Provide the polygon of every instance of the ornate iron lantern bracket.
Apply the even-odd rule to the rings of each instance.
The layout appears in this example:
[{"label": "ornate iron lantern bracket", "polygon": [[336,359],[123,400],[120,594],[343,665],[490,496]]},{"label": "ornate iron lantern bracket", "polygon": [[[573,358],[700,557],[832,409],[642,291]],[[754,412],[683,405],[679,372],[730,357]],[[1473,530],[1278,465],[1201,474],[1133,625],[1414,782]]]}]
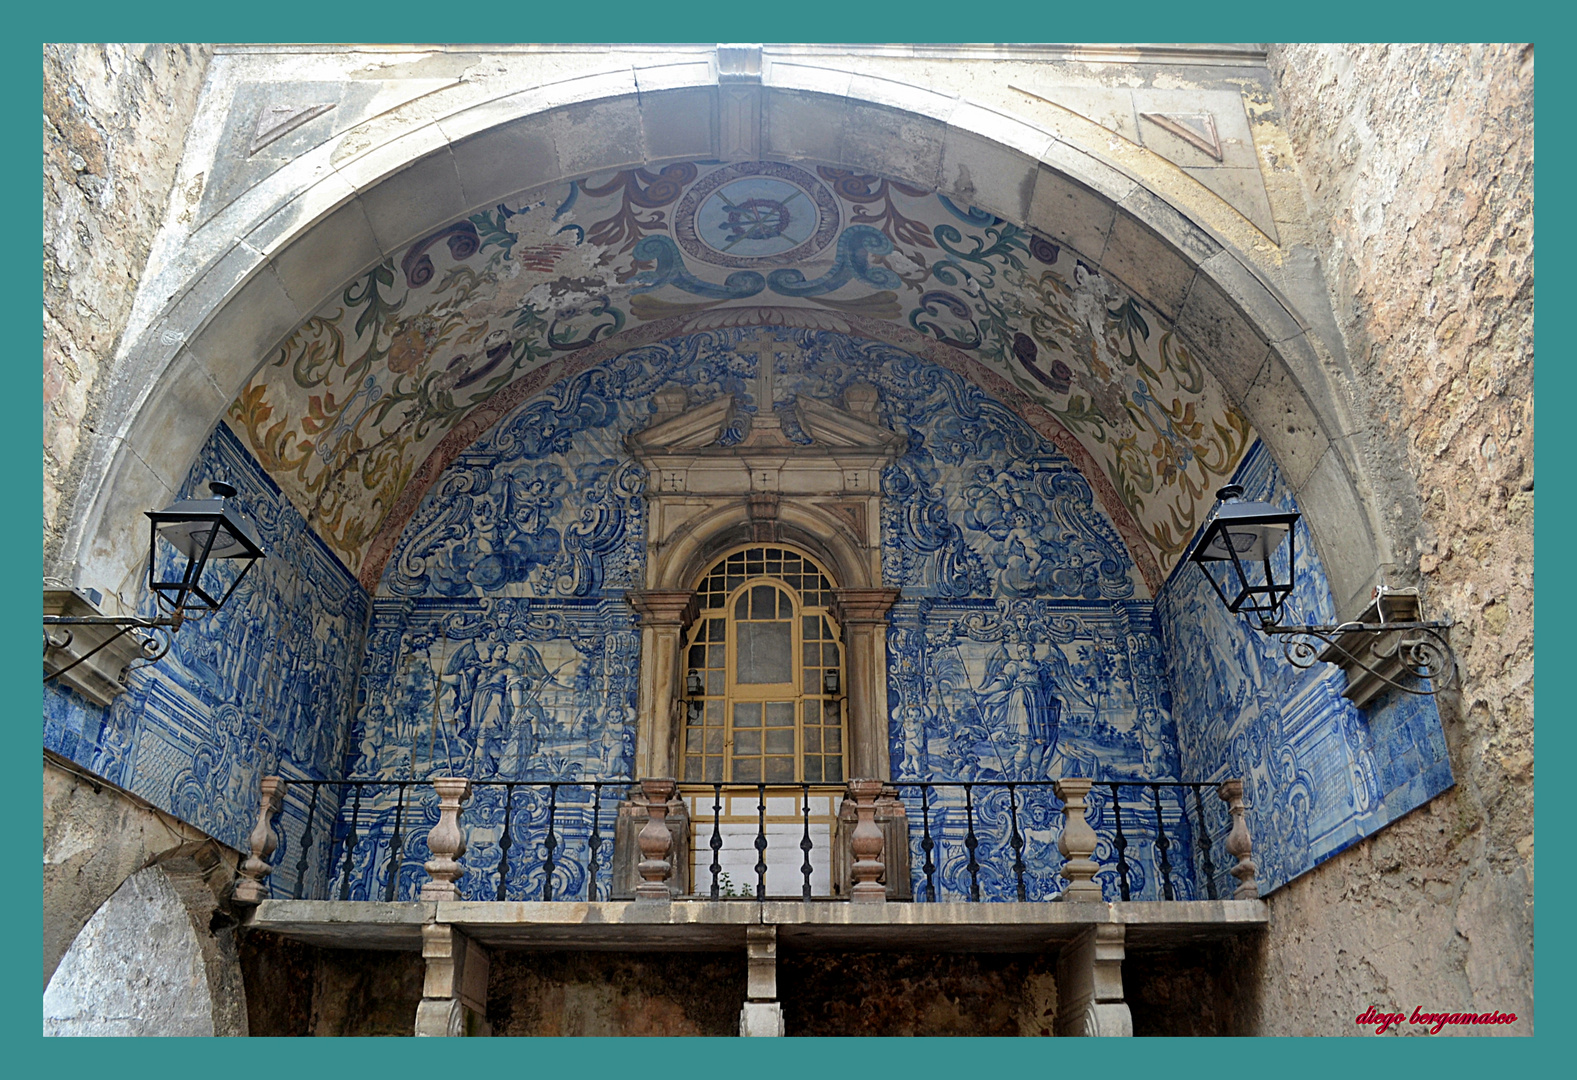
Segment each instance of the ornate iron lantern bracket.
[{"label": "ornate iron lantern bracket", "polygon": [[[56,612],[43,615],[44,683],[68,674],[107,649],[116,654],[115,644],[129,633],[137,644],[133,655],[117,657],[116,664],[124,664],[113,683],[101,676],[92,687],[77,680],[67,681],[95,701],[106,705],[129,671],[155,663],[170,651],[173,637],[188,616],[200,616],[217,610],[226,602],[255,563],[266,556],[251,521],[227,500],[236,495],[236,488],[217,480],[209,484],[213,496],[206,499],[181,499],[160,511],[146,513],[150,521],[147,585],[162,613],[156,617],[87,615],[80,612],[97,610],[95,604],[82,594],[69,590],[57,590]],[[205,587],[203,573],[214,560],[235,560],[241,567],[223,592]],[[177,559],[174,578],[160,573],[158,538],[162,536],[184,559],[184,568]],[[87,650],[77,655],[72,649],[80,635]],[[51,603],[46,589],[46,611]],[[108,627],[115,631],[100,637]]]},{"label": "ornate iron lantern bracket", "polygon": [[1456,664],[1446,636],[1452,623],[1420,619],[1418,591],[1377,588],[1371,606],[1356,620],[1338,624],[1302,625],[1281,623],[1285,606],[1294,591],[1296,569],[1295,526],[1301,514],[1265,503],[1242,500],[1243,488],[1229,484],[1218,491],[1219,502],[1188,559],[1198,564],[1229,612],[1258,617],[1251,625],[1266,635],[1282,638],[1284,655],[1296,667],[1307,669],[1317,661],[1334,663],[1348,674],[1344,696],[1362,708],[1387,688],[1429,697],[1456,685]]}]

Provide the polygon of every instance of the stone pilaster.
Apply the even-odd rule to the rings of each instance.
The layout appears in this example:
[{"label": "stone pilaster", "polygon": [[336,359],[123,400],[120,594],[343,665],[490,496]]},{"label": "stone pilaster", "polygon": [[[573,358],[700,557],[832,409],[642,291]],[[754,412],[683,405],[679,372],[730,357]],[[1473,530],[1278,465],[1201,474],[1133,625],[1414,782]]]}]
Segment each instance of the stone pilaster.
[{"label": "stone pilaster", "polygon": [[781,1004],[777,1001],[776,968],[776,927],[771,925],[746,927],[747,951],[747,998],[740,1017],[740,1036],[783,1036],[784,1032]]},{"label": "stone pilaster", "polygon": [[675,744],[682,726],[677,717],[681,707],[683,635],[696,616],[696,595],[693,591],[671,590],[630,590],[624,596],[639,617],[642,659],[638,684],[638,718],[635,772],[637,776],[677,776]]},{"label": "stone pilaster", "polygon": [[486,1018],[487,986],[490,962],[485,950],[453,926],[437,923],[422,926],[425,969],[422,1001],[418,1005],[415,1027],[416,1036],[491,1036],[491,1028]]},{"label": "stone pilaster", "polygon": [[1098,924],[1090,927],[1060,951],[1057,967],[1057,989],[1058,1001],[1056,1031],[1057,1036],[1132,1036],[1132,1013],[1123,998],[1121,966],[1125,953],[1125,926],[1121,924]]},{"label": "stone pilaster", "polygon": [[877,778],[884,781],[891,780],[887,702],[887,664],[886,637],[888,612],[900,596],[900,590],[893,588],[844,588],[835,590],[833,613],[843,631],[849,685],[846,692],[849,711],[850,756],[846,775]]}]

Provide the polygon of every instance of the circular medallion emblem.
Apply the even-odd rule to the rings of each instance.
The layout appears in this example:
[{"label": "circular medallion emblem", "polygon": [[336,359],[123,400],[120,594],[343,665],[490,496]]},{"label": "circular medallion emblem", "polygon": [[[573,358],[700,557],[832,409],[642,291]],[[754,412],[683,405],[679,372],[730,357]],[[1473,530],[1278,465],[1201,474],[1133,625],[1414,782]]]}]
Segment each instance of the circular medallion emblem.
[{"label": "circular medallion emblem", "polygon": [[812,257],[832,243],[840,224],[837,203],[829,190],[811,174],[792,166],[773,162],[751,162],[725,166],[700,179],[684,196],[675,212],[675,238],[691,257],[720,266],[741,267],[798,262]]}]

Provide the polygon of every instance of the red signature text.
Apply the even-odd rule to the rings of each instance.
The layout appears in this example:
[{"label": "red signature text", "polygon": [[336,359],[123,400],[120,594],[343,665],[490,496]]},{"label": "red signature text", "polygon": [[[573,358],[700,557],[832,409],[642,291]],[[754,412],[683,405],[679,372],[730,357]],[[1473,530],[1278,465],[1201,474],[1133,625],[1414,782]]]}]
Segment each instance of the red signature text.
[{"label": "red signature text", "polygon": [[1385,1012],[1371,1005],[1368,1010],[1356,1018],[1356,1024],[1364,1026],[1373,1025],[1377,1034],[1382,1034],[1393,1027],[1399,1027],[1403,1024],[1427,1026],[1430,1034],[1437,1034],[1447,1025],[1460,1025],[1509,1024],[1517,1022],[1516,1014],[1496,1011],[1484,1013],[1462,1012],[1424,1012],[1422,1006],[1416,1006],[1411,1015],[1399,1012]]}]

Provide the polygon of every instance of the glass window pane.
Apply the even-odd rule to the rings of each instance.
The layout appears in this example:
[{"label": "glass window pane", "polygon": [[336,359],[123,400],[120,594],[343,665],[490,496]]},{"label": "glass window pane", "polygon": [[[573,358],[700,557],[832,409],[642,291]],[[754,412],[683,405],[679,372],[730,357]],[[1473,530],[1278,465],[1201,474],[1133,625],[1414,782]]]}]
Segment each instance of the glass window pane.
[{"label": "glass window pane", "polygon": [[733,780],[740,782],[758,782],[761,778],[761,766],[760,759],[736,759],[733,765]]},{"label": "glass window pane", "polygon": [[761,731],[754,729],[743,729],[735,731],[734,750],[736,757],[759,755],[761,751]]},{"label": "glass window pane", "polygon": [[725,653],[726,645],[711,645],[707,650],[707,658],[706,667],[716,669],[722,669],[725,665]]},{"label": "glass window pane", "polygon": [[817,757],[806,757],[804,767],[804,780],[813,783],[820,782],[822,778],[821,758]]},{"label": "glass window pane", "polygon": [[804,736],[805,740],[805,753],[810,754],[816,754],[820,752],[821,746],[821,728],[807,725]]},{"label": "glass window pane", "polygon": [[792,729],[794,722],[795,707],[793,702],[774,702],[766,704],[766,727],[784,727]]},{"label": "glass window pane", "polygon": [[721,696],[724,691],[724,681],[723,672],[719,671],[710,671],[706,677],[706,694],[713,696]]},{"label": "glass window pane", "polygon": [[706,651],[703,645],[695,645],[691,647],[689,655],[689,666],[693,668],[700,668],[706,666],[705,661],[705,657]]},{"label": "glass window pane", "polygon": [[748,598],[748,594],[741,594],[737,601],[734,614],[736,619],[743,620],[748,618],[748,609],[747,604]]},{"label": "glass window pane", "polygon": [[766,782],[794,782],[794,759],[790,757],[766,758]]},{"label": "glass window pane", "polygon": [[841,757],[827,757],[824,763],[824,782],[839,782],[843,781],[841,762]]},{"label": "glass window pane", "polygon": [[698,781],[703,779],[702,759],[700,757],[690,756],[685,759],[685,777],[686,781]]},{"label": "glass window pane", "polygon": [[748,623],[739,624],[737,651],[737,681],[744,684],[777,684],[792,682],[791,624],[786,622]]},{"label": "glass window pane", "polygon": [[[807,641],[802,648],[803,663],[807,668],[816,667],[820,662],[820,646],[812,642]],[[809,679],[809,673],[807,673],[807,689],[811,686]],[[692,661],[692,666],[697,666],[697,662]]]},{"label": "glass window pane", "polygon": [[724,731],[720,728],[706,729],[705,736],[705,749],[708,754],[719,755],[724,751]]},{"label": "glass window pane", "polygon": [[829,753],[841,751],[841,731],[835,727],[829,727],[824,730],[824,749]]},{"label": "glass window pane", "polygon": [[750,617],[754,619],[776,619],[776,604],[777,590],[765,585],[759,585],[751,588],[750,593]]},{"label": "glass window pane", "polygon": [[734,713],[733,722],[735,727],[760,727],[761,721],[761,703],[740,703],[736,702],[734,706]]},{"label": "glass window pane", "polygon": [[802,628],[804,641],[811,642],[819,639],[819,625],[820,621],[819,617],[813,616],[805,616],[802,621]]},{"label": "glass window pane", "polygon": [[765,752],[769,754],[790,755],[794,754],[794,732],[792,728],[768,728],[765,732]]},{"label": "glass window pane", "polygon": [[822,701],[814,699],[808,699],[804,702],[805,716],[805,724],[809,727],[820,723]]},{"label": "glass window pane", "polygon": [[711,726],[722,726],[724,719],[724,701],[716,699],[705,702],[706,714],[706,725]]},{"label": "glass window pane", "polygon": [[722,780],[723,774],[723,759],[720,757],[706,757],[705,780],[709,781],[718,782]]}]

